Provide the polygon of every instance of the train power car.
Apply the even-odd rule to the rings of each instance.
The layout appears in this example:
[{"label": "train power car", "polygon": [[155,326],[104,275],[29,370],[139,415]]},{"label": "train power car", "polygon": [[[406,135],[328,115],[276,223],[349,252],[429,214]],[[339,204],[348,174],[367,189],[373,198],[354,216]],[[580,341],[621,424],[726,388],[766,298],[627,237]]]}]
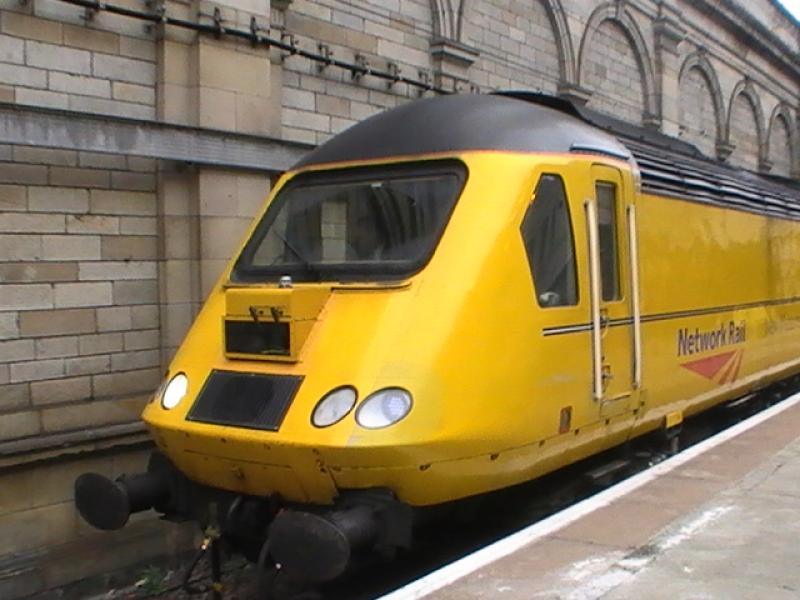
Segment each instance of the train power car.
[{"label": "train power car", "polygon": [[170,518],[196,520],[248,556],[272,561],[319,582],[339,576],[354,555],[409,546],[417,508],[444,504],[526,482],[641,435],[680,424],[683,418],[796,373],[800,367],[800,209],[795,184],[730,168],[703,157],[689,144],[537,94],[446,95],[414,101],[364,120],[313,151],[283,177],[200,312],[143,415],[157,446],[147,472],[111,479],[86,473],[76,481],[76,505],[87,522],[103,530],[123,527],[132,512],[153,508]]}]

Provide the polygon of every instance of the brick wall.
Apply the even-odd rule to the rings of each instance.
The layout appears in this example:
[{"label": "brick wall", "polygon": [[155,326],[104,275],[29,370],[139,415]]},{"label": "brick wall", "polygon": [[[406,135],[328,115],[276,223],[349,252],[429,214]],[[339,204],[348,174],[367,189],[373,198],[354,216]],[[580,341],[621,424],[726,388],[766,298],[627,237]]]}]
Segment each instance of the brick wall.
[{"label": "brick wall", "polygon": [[0,412],[0,441],[134,419],[145,397],[158,382],[161,373],[156,256],[157,252],[154,163],[150,160],[16,146],[7,148],[7,162],[0,165],[0,297],[0,339]]},{"label": "brick wall", "polygon": [[715,142],[718,135],[716,114],[711,88],[703,72],[698,68],[690,68],[680,85],[679,106],[680,137],[685,140],[694,144],[708,156],[715,156]]},{"label": "brick wall", "polygon": [[[674,58],[666,59],[652,24],[661,17],[646,4],[630,3],[620,11],[578,3],[478,1],[465,8],[459,2],[439,5],[407,1],[392,3],[294,0],[282,15],[279,23],[305,47],[316,50],[319,41],[337,58],[353,61],[359,54],[373,67],[384,69],[391,60],[408,76],[423,72],[438,84],[464,91],[474,88],[538,89],[553,92],[572,85],[581,89],[590,106],[633,122],[659,122],[657,94],[662,93],[662,103],[682,103],[674,133],[680,133],[711,156],[716,156],[718,144],[733,144],[731,133],[714,125],[717,120],[727,124],[731,93],[745,75],[752,78],[755,91],[764,101],[765,107],[797,95],[797,81],[768,65],[768,57],[743,57],[728,50],[742,42],[715,19],[692,6],[675,5],[669,14],[681,32]],[[385,82],[368,77],[355,78],[347,71],[317,65],[302,58],[288,57],[282,62],[281,131],[282,138],[318,144],[358,120],[420,95],[402,84],[388,89]],[[684,61],[700,48],[710,50],[710,74],[717,88],[705,91],[699,72],[690,69],[685,81],[673,83]],[[438,60],[430,42],[441,38],[444,30],[463,51],[461,58],[450,62]],[[740,148],[737,154],[752,155],[749,164],[755,168],[769,141],[763,135],[755,147]],[[773,10],[761,7],[773,26],[781,19]],[[720,109],[707,98],[712,91],[721,94]],[[748,117],[753,127],[767,131],[768,123],[755,124],[755,117]],[[564,25],[557,26],[556,13],[563,15]],[[434,19],[431,6],[443,14]],[[758,73],[769,73],[759,81]]]},{"label": "brick wall", "polygon": [[96,17],[99,23],[85,25],[81,18],[83,11],[79,8],[37,1],[32,3],[31,15],[4,9],[0,23],[0,100],[88,112],[151,119],[155,114],[155,46],[151,36],[146,36],[143,26],[133,27],[127,21],[123,32],[104,30],[96,27],[123,25],[121,20],[104,15]]},{"label": "brick wall", "polygon": [[474,47],[480,49],[480,56],[470,70],[470,79],[479,86],[491,88],[508,88],[516,86],[555,93],[560,78],[559,51],[555,33],[544,5],[540,2],[525,2],[518,0],[507,2],[483,0],[472,4],[463,24],[465,41]]},{"label": "brick wall", "polygon": [[792,167],[791,160],[792,154],[791,133],[791,129],[785,118],[781,116],[777,116],[772,122],[769,139],[768,158],[772,163],[772,172],[778,175],[788,176],[792,176]]},{"label": "brick wall", "polygon": [[[428,47],[430,30],[427,7],[423,3],[409,2],[402,7],[410,9],[408,13],[398,12],[399,4],[374,2],[350,3],[297,0],[291,4],[285,18],[286,30],[296,34],[301,43],[315,40],[328,46],[336,57],[351,61],[360,53],[374,68],[386,69],[388,59],[396,62],[407,74],[429,67]],[[317,65],[306,60],[289,57],[284,62],[281,121],[283,138],[312,143],[320,143],[358,121],[415,96],[403,84],[390,91],[384,82],[376,82],[367,77],[362,81],[355,80],[350,72],[333,68],[320,70]],[[316,41],[310,46],[316,49]]]},{"label": "brick wall", "polygon": [[749,97],[743,94],[738,94],[734,99],[731,107],[730,124],[730,139],[735,148],[730,157],[730,163],[754,170],[758,168],[758,160],[760,148],[759,132],[756,125],[758,117],[755,107]]},{"label": "brick wall", "polygon": [[644,110],[642,79],[636,56],[625,31],[620,25],[612,21],[606,20],[594,31],[590,33],[583,51],[584,61],[581,66],[581,79],[583,84],[593,92],[588,105],[635,123],[641,123]]},{"label": "brick wall", "polygon": [[81,591],[76,591],[64,597],[83,598],[104,594],[113,584],[108,576],[124,566],[139,572],[150,564],[176,568],[176,560],[163,557],[176,556],[191,544],[194,532],[191,527],[167,523],[138,515],[134,516],[124,530],[110,533],[93,530],[75,514],[72,497],[72,483],[77,476],[90,470],[110,477],[122,472],[138,471],[145,463],[148,451],[136,449],[122,452],[99,452],[66,462],[43,463],[35,469],[0,472],[0,566],[0,598],[7,599],[33,596],[82,577],[95,579]]}]

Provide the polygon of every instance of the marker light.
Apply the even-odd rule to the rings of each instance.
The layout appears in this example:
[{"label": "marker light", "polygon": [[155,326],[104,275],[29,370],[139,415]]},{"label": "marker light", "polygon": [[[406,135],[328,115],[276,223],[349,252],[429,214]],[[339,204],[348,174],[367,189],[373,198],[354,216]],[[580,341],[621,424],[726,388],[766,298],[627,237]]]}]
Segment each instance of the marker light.
[{"label": "marker light", "polygon": [[165,387],[161,400],[161,404],[164,409],[170,410],[176,407],[185,396],[188,390],[188,377],[183,373],[178,373],[173,377]]},{"label": "marker light", "polygon": [[355,390],[350,387],[341,387],[330,392],[318,402],[312,414],[312,424],[318,428],[327,427],[336,423],[346,416],[352,409],[356,403],[357,395]]},{"label": "marker light", "polygon": [[400,388],[387,388],[374,393],[361,403],[356,413],[356,420],[363,428],[376,429],[390,426],[401,420],[410,412],[412,405],[412,398],[410,393]]}]

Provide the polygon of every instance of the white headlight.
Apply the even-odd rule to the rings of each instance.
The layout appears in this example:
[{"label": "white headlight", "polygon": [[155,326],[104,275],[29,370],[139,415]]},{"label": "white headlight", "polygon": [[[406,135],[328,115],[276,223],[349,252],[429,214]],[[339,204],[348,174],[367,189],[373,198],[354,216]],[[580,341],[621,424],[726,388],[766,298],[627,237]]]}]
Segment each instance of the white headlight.
[{"label": "white headlight", "polygon": [[317,427],[326,427],[334,424],[346,416],[352,409],[355,404],[357,396],[356,391],[350,387],[343,387],[332,391],[325,396],[316,406],[312,414],[312,424]]},{"label": "white headlight", "polygon": [[183,373],[178,373],[171,379],[164,389],[161,400],[161,404],[164,409],[170,410],[176,407],[185,396],[188,390],[188,377]]},{"label": "white headlight", "polygon": [[412,398],[409,392],[399,388],[388,388],[374,393],[361,403],[356,413],[356,421],[363,427],[370,429],[383,428],[394,424],[401,420],[410,412],[412,405]]}]

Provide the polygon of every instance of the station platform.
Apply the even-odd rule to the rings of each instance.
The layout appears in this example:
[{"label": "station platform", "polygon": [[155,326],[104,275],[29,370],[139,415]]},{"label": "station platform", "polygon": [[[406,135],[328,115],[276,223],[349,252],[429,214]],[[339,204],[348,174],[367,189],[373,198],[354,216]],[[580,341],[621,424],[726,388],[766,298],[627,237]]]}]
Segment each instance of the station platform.
[{"label": "station platform", "polygon": [[408,600],[422,597],[439,600],[492,599],[523,600],[717,600],[800,599],[800,569],[798,565],[798,544],[800,540],[800,395],[796,395],[652,468],[559,513],[480,550],[384,597],[388,600]]}]

